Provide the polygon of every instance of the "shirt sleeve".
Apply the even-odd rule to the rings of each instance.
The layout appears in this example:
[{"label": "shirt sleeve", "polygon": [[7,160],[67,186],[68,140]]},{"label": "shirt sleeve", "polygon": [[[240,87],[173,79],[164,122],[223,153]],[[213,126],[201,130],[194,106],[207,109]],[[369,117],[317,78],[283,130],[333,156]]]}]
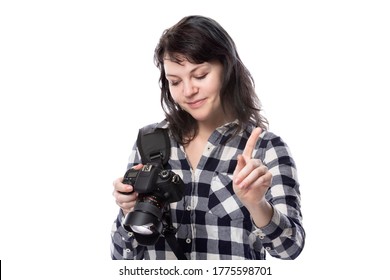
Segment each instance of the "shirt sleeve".
[{"label": "shirt sleeve", "polygon": [[129,260],[144,259],[144,253],[145,247],[138,244],[134,237],[132,232],[126,231],[122,225],[124,217],[122,210],[120,210],[118,216],[116,220],[113,224],[111,235],[112,242],[111,247],[111,258],[114,260]]},{"label": "shirt sleeve", "polygon": [[301,252],[304,246],[305,232],[302,223],[301,202],[296,167],[288,147],[281,138],[271,133],[267,132],[260,143],[260,147],[258,154],[273,176],[272,184],[267,193],[266,198],[273,208],[273,216],[269,224],[261,228],[254,226],[255,229],[253,233],[259,238],[262,245],[269,254],[274,257],[284,259],[295,259]]},{"label": "shirt sleeve", "polygon": [[[145,247],[138,244],[134,237],[132,232],[126,231],[122,225],[125,217],[121,209],[120,209],[117,217],[112,226],[111,235],[111,258],[114,260],[122,260],[143,259],[144,255]],[[134,145],[133,149],[128,161],[127,169],[128,169],[140,162],[140,158],[138,150],[136,149],[136,145]]]}]

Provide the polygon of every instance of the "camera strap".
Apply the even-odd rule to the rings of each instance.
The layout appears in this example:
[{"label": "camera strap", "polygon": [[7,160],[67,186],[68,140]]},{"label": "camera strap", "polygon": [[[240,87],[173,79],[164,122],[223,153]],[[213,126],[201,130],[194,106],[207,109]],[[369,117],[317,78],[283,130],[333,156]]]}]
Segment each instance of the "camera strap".
[{"label": "camera strap", "polygon": [[175,234],[176,234],[176,228],[174,228],[172,222],[171,218],[170,213],[171,210],[169,204],[167,208],[167,211],[163,214],[165,215],[165,219],[167,223],[166,227],[164,231],[164,235],[167,242],[174,253],[178,260],[187,260],[187,259],[181,247],[180,247]]},{"label": "camera strap", "polygon": [[170,153],[171,149],[170,140],[167,129],[157,128],[147,126],[139,130],[137,141],[137,146],[141,156],[142,163],[144,164],[153,162],[161,164],[165,167],[168,162],[170,157]]},{"label": "camera strap", "polygon": [[[171,149],[170,140],[167,129],[158,128],[151,126],[147,126],[139,130],[137,141],[137,146],[141,156],[141,160],[143,164],[154,162],[155,163],[160,163],[165,167],[168,162],[170,157],[170,153]],[[187,260],[187,259],[178,243],[176,236],[176,230],[173,226],[171,217],[170,212],[171,210],[169,204],[164,212],[164,216],[166,223],[164,231],[164,235],[167,242],[176,256],[180,260]]]}]

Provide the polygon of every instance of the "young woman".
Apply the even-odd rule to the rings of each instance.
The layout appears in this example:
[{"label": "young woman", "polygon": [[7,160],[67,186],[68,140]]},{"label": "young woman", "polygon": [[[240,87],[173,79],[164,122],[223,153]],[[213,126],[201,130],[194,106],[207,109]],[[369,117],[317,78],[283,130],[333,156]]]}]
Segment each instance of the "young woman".
[{"label": "young woman", "polygon": [[[305,237],[302,221],[299,185],[294,161],[287,146],[280,138],[267,130],[267,123],[260,113],[261,106],[255,91],[252,77],[241,61],[232,38],[215,20],[200,16],[187,16],[164,32],[155,50],[155,63],[160,70],[161,102],[166,118],[155,126],[169,130],[171,145],[171,155],[168,164],[170,169],[181,177],[185,185],[185,195],[181,200],[170,205],[173,224],[177,229],[176,235],[179,246],[188,259],[265,259],[267,253],[276,258],[295,259],[303,249]],[[114,224],[112,235],[112,259],[176,259],[175,254],[162,236],[155,245],[145,246],[139,244],[131,232],[126,231],[122,224],[125,216],[133,210],[138,196],[131,185],[121,183],[124,178],[118,178],[114,183],[114,196],[120,208],[119,214]],[[141,169],[140,153],[135,145],[129,159],[128,168]]]}]

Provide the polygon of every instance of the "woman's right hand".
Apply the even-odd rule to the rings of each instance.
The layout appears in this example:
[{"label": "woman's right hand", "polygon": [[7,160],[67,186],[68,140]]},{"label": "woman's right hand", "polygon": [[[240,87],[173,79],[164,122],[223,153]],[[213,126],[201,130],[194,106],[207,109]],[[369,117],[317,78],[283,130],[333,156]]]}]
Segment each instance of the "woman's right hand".
[{"label": "woman's right hand", "polygon": [[[116,203],[122,210],[124,215],[126,215],[133,210],[134,207],[138,196],[138,193],[135,192],[133,186],[126,184],[122,184],[123,178],[124,177],[120,177],[113,182],[114,192],[113,190],[113,195],[115,199]],[[139,164],[135,166],[134,165],[133,169],[138,170],[142,168],[142,164]]]}]

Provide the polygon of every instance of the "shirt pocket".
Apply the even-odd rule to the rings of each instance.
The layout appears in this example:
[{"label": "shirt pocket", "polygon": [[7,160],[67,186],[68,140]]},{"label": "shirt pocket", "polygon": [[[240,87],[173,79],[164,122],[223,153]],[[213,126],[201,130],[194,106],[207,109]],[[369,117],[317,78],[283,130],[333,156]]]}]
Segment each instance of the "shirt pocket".
[{"label": "shirt pocket", "polygon": [[245,215],[246,209],[241,202],[237,197],[234,192],[232,184],[232,179],[233,175],[230,175],[226,173],[221,173],[215,172],[210,186],[209,197],[208,203],[209,213],[218,217],[222,219],[233,220],[240,219],[244,219]]}]

